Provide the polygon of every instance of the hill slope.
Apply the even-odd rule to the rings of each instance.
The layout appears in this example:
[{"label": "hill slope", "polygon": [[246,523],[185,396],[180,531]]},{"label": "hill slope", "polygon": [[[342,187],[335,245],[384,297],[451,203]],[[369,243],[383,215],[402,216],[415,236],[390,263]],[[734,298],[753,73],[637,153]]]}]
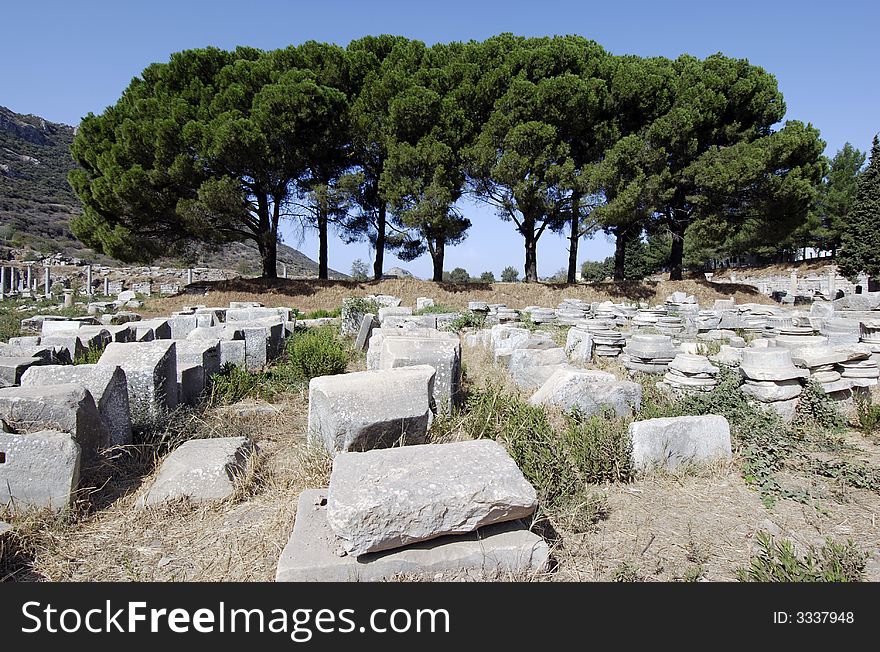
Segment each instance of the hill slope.
[{"label": "hill slope", "polygon": [[[67,182],[67,174],[75,164],[68,150],[76,132],[76,127],[50,122],[38,116],[18,114],[0,105],[0,259],[15,257],[15,253],[31,258],[30,251],[46,254],[60,253],[68,257],[111,265],[114,261],[83,246],[69,231],[69,220],[81,212],[81,205]],[[197,261],[196,265],[234,270],[246,275],[259,275],[260,261],[254,242],[236,243],[215,252],[207,252]],[[287,265],[288,276],[317,277],[317,263],[295,249],[278,244],[278,262]],[[331,270],[331,278],[348,278],[344,274]],[[157,261],[173,265],[176,261]]]}]

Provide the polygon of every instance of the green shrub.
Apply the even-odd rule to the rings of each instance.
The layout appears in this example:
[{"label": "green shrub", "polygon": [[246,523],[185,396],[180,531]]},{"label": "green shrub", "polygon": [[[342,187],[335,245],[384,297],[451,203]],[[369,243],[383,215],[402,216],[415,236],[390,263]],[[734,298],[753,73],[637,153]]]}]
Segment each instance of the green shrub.
[{"label": "green shrub", "polygon": [[446,330],[458,333],[467,328],[482,328],[485,323],[485,316],[471,311],[468,311],[463,313],[444,328]]},{"label": "green shrub", "polygon": [[531,405],[517,396],[505,393],[501,385],[489,385],[470,394],[462,425],[466,433],[473,438],[492,438],[504,444],[528,480],[535,486],[543,503],[548,506],[571,505],[572,498],[583,496],[589,484],[608,482],[627,482],[632,476],[626,420],[617,418],[610,412],[585,418],[574,416],[567,418],[562,432],[555,431],[544,408]]},{"label": "green shrub", "polygon": [[225,363],[219,373],[211,377],[211,403],[224,405],[236,403],[246,398],[257,398],[270,399],[273,392],[266,373],[261,372],[253,373],[238,367],[230,363]]},{"label": "green shrub", "polygon": [[332,310],[321,309],[317,309],[307,313],[302,313],[298,310],[294,309],[293,312],[297,319],[311,319],[332,318],[339,317],[341,313],[341,308],[337,308]]},{"label": "green shrub", "polygon": [[844,544],[833,543],[830,539],[817,551],[812,545],[804,557],[798,557],[791,542],[787,540],[777,540],[765,533],[758,533],[758,541],[761,549],[758,555],[752,557],[749,567],[739,569],[737,575],[741,582],[862,582],[867,557],[850,539]]},{"label": "green shrub", "polygon": [[307,381],[314,377],[344,373],[351,356],[350,346],[342,341],[332,327],[323,327],[294,334],[288,343],[284,362],[276,367],[277,373],[298,381]]},{"label": "green shrub", "polygon": [[819,383],[809,379],[800,397],[794,422],[795,426],[803,430],[814,430],[818,427],[821,431],[830,432],[841,432],[846,424],[846,419],[838,410],[835,404],[826,394]]},{"label": "green shrub", "polygon": [[856,400],[856,412],[859,426],[862,431],[869,434],[877,432],[880,427],[880,405],[874,405],[871,400],[870,396],[866,397],[859,395]]},{"label": "green shrub", "polygon": [[105,346],[92,344],[86,352],[79,356],[77,356],[73,362],[74,365],[87,364],[96,364],[99,360],[104,352]]}]

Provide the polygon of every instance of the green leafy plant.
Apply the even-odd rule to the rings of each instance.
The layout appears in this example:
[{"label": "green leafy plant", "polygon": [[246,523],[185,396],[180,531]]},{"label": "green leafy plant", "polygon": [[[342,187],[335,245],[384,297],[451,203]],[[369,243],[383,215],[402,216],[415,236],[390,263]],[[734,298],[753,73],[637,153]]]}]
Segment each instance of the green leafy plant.
[{"label": "green leafy plant", "polygon": [[842,431],[846,424],[846,419],[838,410],[835,404],[826,394],[819,383],[811,379],[806,385],[800,397],[794,422],[795,426],[803,430],[814,430],[818,428],[827,432],[837,432]]},{"label": "green leafy plant", "polygon": [[284,374],[297,381],[307,381],[315,377],[343,373],[350,360],[350,346],[338,337],[334,329],[329,326],[296,333],[287,344],[284,364],[276,366],[275,372],[279,375]]},{"label": "green leafy plant", "polygon": [[466,311],[447,325],[444,330],[446,330],[459,333],[460,332],[467,328],[482,328],[485,323],[485,316],[471,311]]},{"label": "green leafy plant", "polygon": [[856,399],[856,415],[860,429],[866,433],[872,434],[877,432],[880,427],[880,405],[873,404],[870,395],[866,396],[858,395]]},{"label": "green leafy plant", "polygon": [[862,582],[867,556],[850,539],[843,545],[829,540],[817,551],[812,545],[803,557],[797,555],[792,542],[784,539],[778,540],[766,533],[760,532],[758,536],[760,552],[752,558],[749,566],[738,570],[737,575],[740,582]]}]

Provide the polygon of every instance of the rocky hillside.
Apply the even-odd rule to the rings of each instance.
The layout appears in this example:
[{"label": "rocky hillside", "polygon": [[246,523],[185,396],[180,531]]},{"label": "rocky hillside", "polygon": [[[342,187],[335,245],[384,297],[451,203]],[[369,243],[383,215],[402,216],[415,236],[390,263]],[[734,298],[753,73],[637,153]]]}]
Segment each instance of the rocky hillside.
[{"label": "rocky hillside", "polygon": [[[69,258],[111,265],[113,260],[84,247],[69,231],[69,220],[82,211],[79,201],[67,182],[68,171],[75,165],[69,150],[77,128],[68,125],[53,123],[34,115],[20,115],[0,105],[0,259],[23,257],[34,258],[33,251],[42,255],[59,254]],[[254,243],[236,243],[216,252],[205,253],[195,265],[234,270],[246,275],[260,274],[259,256]],[[286,265],[289,277],[317,276],[317,264],[302,253],[284,245],[278,245],[278,260]],[[331,278],[348,278],[343,274],[331,271]],[[157,264],[174,264],[175,261],[157,261]]]}]

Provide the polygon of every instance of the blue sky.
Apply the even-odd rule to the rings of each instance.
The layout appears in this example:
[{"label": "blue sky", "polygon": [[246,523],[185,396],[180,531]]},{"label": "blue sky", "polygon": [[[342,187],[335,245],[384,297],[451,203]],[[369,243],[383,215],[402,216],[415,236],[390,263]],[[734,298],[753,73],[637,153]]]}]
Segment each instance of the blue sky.
[{"label": "blue sky", "polygon": [[[449,0],[437,2],[363,0],[307,2],[247,0],[116,2],[83,0],[76,2],[51,0],[38,3],[5,3],[0,16],[0,104],[18,112],[38,114],[50,120],[74,124],[88,112],[98,113],[116,100],[132,78],[151,62],[166,61],[172,51],[211,45],[230,49],[240,44],[269,49],[314,39],[342,44],[367,34],[394,33],[429,42],[480,39],[505,31],[530,36],[575,33],[595,40],[610,52],[674,57],[685,52],[702,57],[717,52],[747,59],[776,75],[788,108],[787,118],[814,123],[828,144],[826,153],[832,155],[847,141],[865,151],[880,126],[880,74],[878,70],[877,29],[880,24],[880,1],[858,0],[837,3],[783,0],[720,2],[664,1],[520,1],[488,2]],[[509,264],[522,268],[522,244],[511,224],[501,222],[487,206],[464,206],[474,225],[466,242],[447,251],[447,270],[461,265],[474,275],[489,269],[497,274]],[[546,233],[539,247],[539,275],[549,275],[567,264],[566,240]],[[371,259],[367,244],[348,245],[333,241],[330,251],[331,267],[347,273],[354,258]],[[314,258],[318,247],[312,234],[300,234],[285,228],[284,241]],[[601,235],[581,246],[580,260],[605,258],[613,246]],[[402,265],[422,277],[430,276],[429,257]],[[392,256],[385,267],[396,264]]]}]

